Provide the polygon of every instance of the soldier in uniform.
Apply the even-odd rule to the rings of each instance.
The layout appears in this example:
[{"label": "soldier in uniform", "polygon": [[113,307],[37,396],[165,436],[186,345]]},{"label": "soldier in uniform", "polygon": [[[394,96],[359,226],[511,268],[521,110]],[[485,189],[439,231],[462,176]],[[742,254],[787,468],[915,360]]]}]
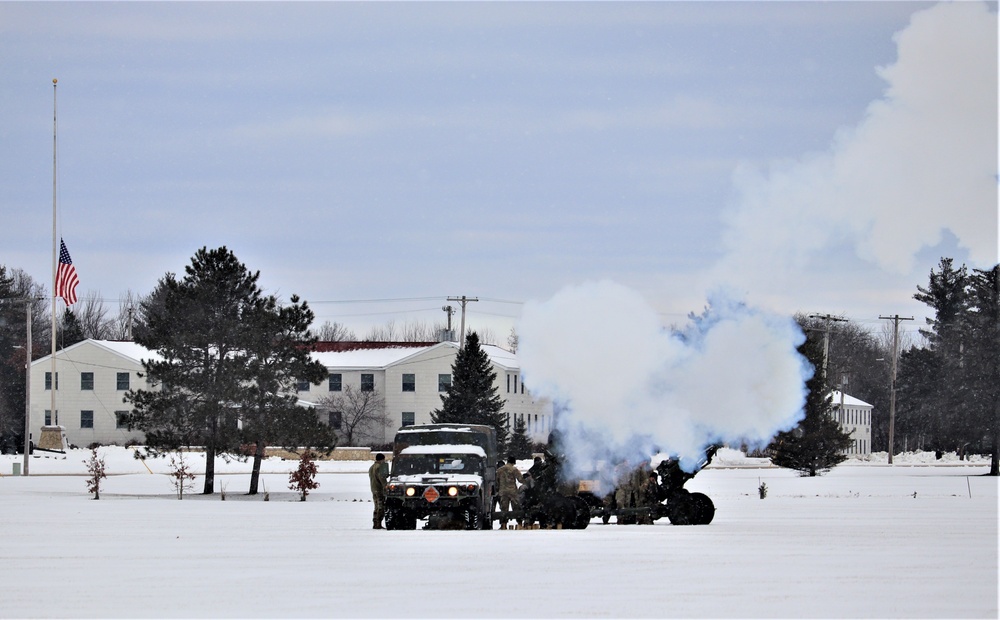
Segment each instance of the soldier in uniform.
[{"label": "soldier in uniform", "polygon": [[641,516],[639,522],[641,524],[653,524],[653,509],[659,502],[659,496],[658,492],[659,488],[658,479],[657,475],[655,471],[648,471],[648,476],[641,488],[640,499],[642,507],[649,508],[650,512]]},{"label": "soldier in uniform", "polygon": [[374,506],[373,519],[373,529],[383,529],[382,522],[385,511],[385,489],[389,473],[389,467],[385,460],[385,454],[379,453],[375,456],[375,461],[368,471]]},{"label": "soldier in uniform", "polygon": [[[517,483],[524,483],[524,479],[522,475],[515,465],[516,459],[512,456],[507,458],[507,463],[497,470],[497,480],[499,489],[500,511],[507,512],[512,508],[515,510],[521,510],[521,504],[518,494]],[[507,529],[507,519],[505,515],[500,522],[500,529],[504,530]]]}]

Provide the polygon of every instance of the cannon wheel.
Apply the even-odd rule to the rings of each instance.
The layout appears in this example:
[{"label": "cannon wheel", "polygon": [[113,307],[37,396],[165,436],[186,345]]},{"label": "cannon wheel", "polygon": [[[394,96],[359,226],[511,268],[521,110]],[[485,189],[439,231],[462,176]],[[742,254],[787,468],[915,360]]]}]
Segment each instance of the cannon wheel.
[{"label": "cannon wheel", "polygon": [[590,521],[590,504],[583,498],[578,495],[572,496],[570,498],[574,502],[576,509],[576,515],[573,524],[572,529],[586,529]]},{"label": "cannon wheel", "polygon": [[676,496],[669,501],[667,508],[667,517],[673,525],[707,525],[713,520],[715,512],[714,504],[708,496],[701,493],[687,493]]}]

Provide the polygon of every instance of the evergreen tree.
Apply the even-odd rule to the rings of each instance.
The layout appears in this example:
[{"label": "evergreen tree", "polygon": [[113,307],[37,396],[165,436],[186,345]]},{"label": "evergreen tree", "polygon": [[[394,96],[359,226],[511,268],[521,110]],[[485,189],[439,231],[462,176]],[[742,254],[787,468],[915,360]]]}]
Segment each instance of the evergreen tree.
[{"label": "evergreen tree", "polygon": [[21,269],[9,269],[0,263],[0,450],[13,450],[24,446],[25,400],[25,367],[27,327],[26,303],[31,305],[32,331],[32,352],[34,360],[47,353],[50,342],[49,336],[51,327],[45,289]]},{"label": "evergreen tree", "polygon": [[[830,389],[821,372],[816,372],[806,385],[808,390],[804,418],[794,430],[779,433],[771,443],[772,461],[775,465],[800,471],[803,475],[814,476],[824,473],[846,459],[844,452],[852,443],[849,435],[841,430],[839,423],[831,416],[832,408]],[[799,351],[816,368],[821,368],[824,347],[817,340],[809,339],[799,347]]]},{"label": "evergreen tree", "polygon": [[467,337],[465,345],[458,353],[452,368],[452,383],[441,397],[443,405],[431,413],[431,420],[436,423],[453,423],[480,424],[492,426],[496,429],[498,449],[502,451],[507,439],[506,416],[502,413],[503,403],[495,384],[497,376],[487,355],[480,345],[478,334],[472,331]]},{"label": "evergreen tree", "polygon": [[281,307],[273,295],[260,300],[246,318],[246,326],[254,335],[247,348],[248,380],[241,401],[244,441],[255,446],[249,492],[253,496],[258,490],[260,467],[267,445],[282,445],[292,449],[303,446],[332,450],[336,442],[331,428],[321,422],[313,409],[299,406],[295,388],[297,380],[305,380],[315,384],[325,379],[329,373],[323,364],[310,358],[317,342],[308,329],[315,316],[306,302],[293,295],[289,306]]},{"label": "evergreen tree", "polygon": [[206,449],[205,495],[214,493],[214,464],[216,455],[237,450],[240,438],[237,407],[252,376],[249,372],[249,351],[257,335],[250,326],[262,301],[258,284],[259,272],[251,273],[227,248],[197,250],[181,281],[169,273],[162,278],[156,289],[143,303],[143,326],[135,332],[135,342],[157,352],[158,359],[143,360],[147,380],[160,389],[128,391],[125,399],[135,405],[128,426],[144,431],[149,448],[172,450],[189,445],[200,445]]},{"label": "evergreen tree", "polygon": [[76,315],[72,310],[66,309],[62,318],[62,327],[59,340],[59,348],[62,349],[69,347],[86,339],[83,327]]},{"label": "evergreen tree", "polygon": [[990,451],[992,455],[990,475],[995,476],[1000,475],[1000,264],[989,270],[974,270],[969,283],[969,311],[965,322],[967,326],[967,350],[963,367],[967,389],[964,394],[969,400],[969,441],[977,450]]},{"label": "evergreen tree", "polygon": [[531,442],[527,434],[527,426],[525,421],[523,415],[519,416],[515,415],[514,427],[510,439],[508,449],[508,454],[518,459],[531,459],[532,447]]}]

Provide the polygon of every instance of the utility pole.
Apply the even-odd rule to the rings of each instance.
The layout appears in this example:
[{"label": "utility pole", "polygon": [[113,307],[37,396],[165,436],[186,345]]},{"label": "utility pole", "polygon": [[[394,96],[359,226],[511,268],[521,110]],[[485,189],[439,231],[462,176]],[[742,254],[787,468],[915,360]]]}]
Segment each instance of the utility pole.
[{"label": "utility pole", "polygon": [[818,318],[824,320],[826,326],[822,329],[824,336],[824,350],[822,370],[822,376],[825,384],[826,381],[829,353],[829,338],[832,322],[846,322],[848,319],[827,314],[821,315],[814,314],[808,316],[811,318]]},{"label": "utility pole", "polygon": [[30,403],[31,381],[32,342],[32,300],[28,299],[25,304],[26,308],[26,364],[25,368],[26,372],[25,413],[23,472],[23,476],[28,476],[29,472],[30,450],[31,443],[30,436]]},{"label": "utility pole", "polygon": [[453,340],[452,327],[452,316],[455,311],[453,307],[448,305],[442,307],[442,309],[447,315],[447,340]]},{"label": "utility pole", "polygon": [[888,464],[893,464],[894,440],[894,428],[896,389],[895,385],[897,374],[898,346],[898,329],[900,321],[909,320],[914,320],[913,317],[901,317],[897,314],[892,316],[879,316],[880,320],[893,320],[893,344],[890,375],[890,411],[889,424],[888,447]]},{"label": "utility pole", "polygon": [[464,295],[460,297],[451,297],[447,298],[447,301],[453,301],[461,303],[461,331],[459,337],[460,350],[464,349],[465,335],[466,303],[470,302],[479,302],[478,298],[467,297]]}]

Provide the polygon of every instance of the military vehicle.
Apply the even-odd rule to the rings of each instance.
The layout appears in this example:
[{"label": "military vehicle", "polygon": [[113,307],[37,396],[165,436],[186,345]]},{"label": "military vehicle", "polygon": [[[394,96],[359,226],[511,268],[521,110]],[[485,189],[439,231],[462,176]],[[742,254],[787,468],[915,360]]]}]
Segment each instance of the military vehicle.
[{"label": "military vehicle", "polygon": [[[630,470],[619,472],[619,487],[604,496],[595,491],[601,486],[594,480],[566,480],[561,472],[565,456],[559,451],[559,433],[552,433],[549,438],[544,464],[533,466],[532,482],[522,491],[522,511],[509,511],[504,517],[519,519],[529,524],[537,523],[542,527],[556,527],[566,529],[585,529],[592,518],[600,517],[606,525],[614,515],[617,523],[651,523],[666,516],[672,525],[705,525],[712,522],[715,512],[714,503],[706,494],[686,490],[683,485],[709,464],[721,445],[708,446],[691,473],[681,468],[679,459],[669,458],[660,462],[654,471],[646,464]],[[653,485],[641,489],[640,482],[649,478],[654,473]]]},{"label": "military vehicle", "polygon": [[495,429],[489,426],[454,424],[427,424],[400,428],[395,436],[390,474],[386,488],[386,530],[415,529],[418,520],[428,519],[424,529],[491,529],[496,481],[497,450]]}]

